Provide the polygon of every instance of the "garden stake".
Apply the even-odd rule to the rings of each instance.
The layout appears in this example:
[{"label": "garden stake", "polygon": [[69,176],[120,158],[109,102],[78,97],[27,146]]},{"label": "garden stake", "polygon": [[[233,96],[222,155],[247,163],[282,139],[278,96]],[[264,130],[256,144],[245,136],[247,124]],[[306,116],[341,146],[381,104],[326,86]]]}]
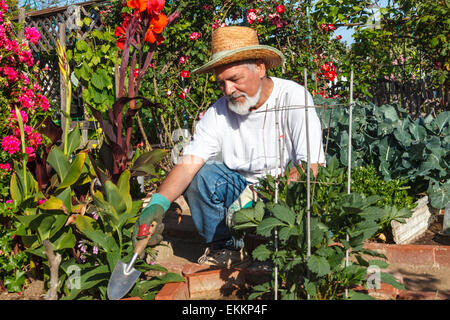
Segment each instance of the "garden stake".
[{"label": "garden stake", "polygon": [[[307,70],[305,67],[304,72],[304,86],[305,94],[304,92],[305,106],[305,120],[306,134],[307,156],[307,259],[309,259],[311,252],[311,246],[310,223],[310,146],[309,133],[308,112],[307,77]],[[306,275],[309,277],[309,270]],[[309,293],[306,298],[309,300]]]},{"label": "garden stake", "polygon": [[[351,149],[352,129],[352,116],[353,94],[353,70],[351,70],[350,77],[350,93],[349,114],[349,118],[348,149],[348,171],[347,190],[347,194],[350,194],[351,190],[351,155],[352,147]],[[349,251],[347,248],[346,252],[346,256],[345,265],[347,268],[349,264]],[[345,291],[345,297],[348,298],[348,288],[346,288]],[[347,243],[349,240],[349,236],[347,233],[346,238]]]},{"label": "garden stake", "polygon": [[133,286],[135,284],[141,273],[133,267],[137,259],[142,256],[149,240],[154,232],[156,228],[156,224],[157,223],[153,222],[150,229],[150,235],[146,238],[138,241],[135,246],[134,253],[130,262],[126,264],[119,260],[116,265],[108,283],[107,292],[108,298],[111,300],[118,300],[125,296]]},{"label": "garden stake", "polygon": [[[280,160],[281,158],[281,146],[279,130],[279,122],[278,118],[279,114],[279,108],[278,99],[276,99],[275,108],[275,114],[276,128],[275,133],[276,131],[276,137],[278,144],[280,155]],[[275,263],[274,274],[275,272],[274,296],[274,300],[278,300],[278,267]],[[274,230],[274,240],[275,252],[278,252],[278,230],[276,227]],[[279,181],[277,181],[275,185],[275,203],[278,203],[278,191]],[[282,167],[280,167],[280,174],[282,174]]]}]

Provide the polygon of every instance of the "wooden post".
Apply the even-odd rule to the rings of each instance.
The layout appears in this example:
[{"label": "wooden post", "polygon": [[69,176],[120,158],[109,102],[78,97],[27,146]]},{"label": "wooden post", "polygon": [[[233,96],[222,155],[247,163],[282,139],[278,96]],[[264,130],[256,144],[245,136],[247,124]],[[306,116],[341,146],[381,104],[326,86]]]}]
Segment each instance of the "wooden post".
[{"label": "wooden post", "polygon": [[[60,107],[63,112],[65,112],[66,108],[66,89],[63,75],[60,70]],[[61,23],[60,22],[58,31],[59,33],[59,41],[62,48],[65,48],[66,42],[66,37],[65,30],[66,28],[65,23]],[[61,121],[62,135],[64,138],[65,134],[65,129],[66,117],[61,112]]]},{"label": "wooden post", "polygon": [[[19,11],[19,24],[23,26],[25,26],[25,8],[20,8]],[[24,28],[23,28],[19,31],[18,36],[18,38],[21,40],[25,39],[24,38]]]}]

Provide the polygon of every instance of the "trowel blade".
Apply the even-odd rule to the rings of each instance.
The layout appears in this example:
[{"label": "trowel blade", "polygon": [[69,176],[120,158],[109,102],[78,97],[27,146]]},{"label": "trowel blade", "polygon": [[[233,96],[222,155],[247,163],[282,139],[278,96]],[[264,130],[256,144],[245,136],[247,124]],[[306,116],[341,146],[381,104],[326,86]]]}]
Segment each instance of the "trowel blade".
[{"label": "trowel blade", "polygon": [[133,287],[139,277],[141,272],[133,268],[128,272],[126,271],[128,265],[119,260],[116,265],[108,283],[107,292],[108,298],[111,300],[116,300],[120,299],[127,294],[129,290]]}]

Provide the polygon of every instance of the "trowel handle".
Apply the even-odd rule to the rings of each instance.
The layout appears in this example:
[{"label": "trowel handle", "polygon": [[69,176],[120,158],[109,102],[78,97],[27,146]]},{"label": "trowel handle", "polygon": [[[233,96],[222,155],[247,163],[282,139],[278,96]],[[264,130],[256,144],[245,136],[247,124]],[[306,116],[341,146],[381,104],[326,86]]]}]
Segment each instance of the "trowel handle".
[{"label": "trowel handle", "polygon": [[155,221],[153,221],[150,227],[149,234],[146,238],[137,241],[137,242],[134,249],[134,253],[138,254],[139,257],[141,257],[148,243],[152,236],[155,231],[157,224]]}]

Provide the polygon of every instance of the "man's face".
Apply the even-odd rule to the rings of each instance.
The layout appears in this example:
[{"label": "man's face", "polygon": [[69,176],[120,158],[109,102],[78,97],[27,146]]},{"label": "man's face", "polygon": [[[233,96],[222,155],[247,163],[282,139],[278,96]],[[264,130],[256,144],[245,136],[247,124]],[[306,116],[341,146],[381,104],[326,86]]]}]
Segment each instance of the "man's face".
[{"label": "man's face", "polygon": [[218,83],[228,102],[228,107],[237,114],[244,115],[248,114],[250,111],[249,109],[257,105],[260,98],[262,86],[262,80],[265,74],[264,64],[258,62],[253,66],[246,64],[235,64],[219,67],[215,70],[217,83]]}]

